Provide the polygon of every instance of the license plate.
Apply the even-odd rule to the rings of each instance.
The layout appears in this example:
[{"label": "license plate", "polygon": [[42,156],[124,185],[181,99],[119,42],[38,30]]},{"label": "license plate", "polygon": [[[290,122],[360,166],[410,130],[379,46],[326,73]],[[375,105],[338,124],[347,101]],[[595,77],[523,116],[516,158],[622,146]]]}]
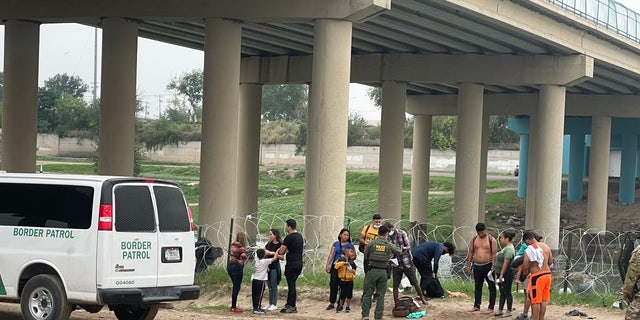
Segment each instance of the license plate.
[{"label": "license plate", "polygon": [[182,260],[182,248],[180,247],[170,247],[166,248],[163,248],[162,257],[162,262],[167,263],[172,263],[181,262]]}]

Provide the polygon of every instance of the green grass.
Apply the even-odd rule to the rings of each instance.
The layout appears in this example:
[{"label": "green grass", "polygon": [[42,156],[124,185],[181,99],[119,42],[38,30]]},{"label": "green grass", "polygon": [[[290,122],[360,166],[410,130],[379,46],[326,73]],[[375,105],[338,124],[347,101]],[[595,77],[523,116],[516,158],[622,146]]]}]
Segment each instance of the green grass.
[{"label": "green grass", "polygon": [[[258,190],[258,214],[267,220],[271,217],[284,214],[296,216],[302,216],[304,201],[305,172],[303,167],[260,167]],[[378,212],[378,173],[349,171],[346,174],[345,197],[345,221],[368,221],[373,213]],[[192,209],[196,223],[199,213],[198,207],[200,170],[199,165],[187,164],[172,164],[148,162],[142,162],[140,176],[171,181],[175,182],[181,186]],[[451,225],[453,218],[453,192],[455,188],[455,181],[453,177],[439,176],[431,176],[429,182],[430,191],[436,191],[441,193],[429,195],[427,223],[437,225]],[[524,200],[518,198],[515,190],[486,194],[487,223],[491,226],[497,214],[507,212],[524,212]],[[38,160],[73,162],[71,163],[51,163],[43,166],[44,172],[52,172],[82,174],[95,174],[95,169],[93,159],[47,158]],[[404,221],[409,219],[410,192],[411,178],[410,174],[403,174],[402,191],[401,216]],[[487,189],[503,188],[507,186],[499,181],[487,180]],[[280,191],[287,189],[286,195]],[[362,226],[354,225],[356,229]]]},{"label": "green grass", "polygon": [[[258,206],[262,221],[273,221],[284,214],[301,219],[304,203],[304,168],[260,167]],[[371,214],[377,211],[378,174],[369,172],[350,172],[346,173],[345,200],[345,225],[349,220],[357,222],[351,227],[357,230],[370,219]],[[142,163],[141,176],[176,182],[181,186],[197,220],[198,206],[199,186],[199,165],[149,163]],[[428,206],[429,210],[428,223],[440,226],[438,230],[441,234],[434,236],[441,242],[451,233],[445,226],[452,226],[454,177],[430,176],[430,190],[444,192],[444,194],[430,194]],[[517,190],[486,193],[486,222],[490,226],[497,222],[498,213],[524,213],[525,200],[517,198]],[[221,268],[212,268],[196,276],[196,282],[207,295],[228,295],[231,289],[231,285],[225,270]],[[595,307],[611,306],[620,296],[608,294],[602,295],[594,294],[580,295],[552,292],[552,304],[579,306],[584,305]],[[61,159],[74,164],[44,164],[44,172],[87,174],[94,174],[94,162],[90,159]],[[328,277],[326,273],[311,274],[306,273],[297,281],[301,287],[326,288]],[[458,291],[473,296],[473,282],[455,278],[443,280],[443,286],[450,291]],[[410,195],[410,175],[403,175],[402,218],[408,220]],[[186,309],[211,310],[227,310],[227,304],[202,308],[189,305]],[[487,189],[505,188],[505,184],[499,181],[487,180]],[[356,290],[362,290],[363,276],[357,276],[353,285]],[[244,285],[250,285],[251,268],[245,268]],[[523,303],[523,293],[513,295],[517,303]],[[280,195],[273,191],[289,188],[287,195]],[[266,231],[270,226],[265,223],[258,228]],[[39,158],[39,160],[56,161],[60,158]],[[489,295],[486,287],[483,296]]]},{"label": "green grass", "polygon": [[[42,165],[42,171],[50,173],[53,172],[57,173],[74,174],[79,174],[88,175],[95,174],[95,167],[93,163],[79,164],[63,164],[53,163],[51,164],[46,164]],[[36,169],[40,170],[40,166]]]}]

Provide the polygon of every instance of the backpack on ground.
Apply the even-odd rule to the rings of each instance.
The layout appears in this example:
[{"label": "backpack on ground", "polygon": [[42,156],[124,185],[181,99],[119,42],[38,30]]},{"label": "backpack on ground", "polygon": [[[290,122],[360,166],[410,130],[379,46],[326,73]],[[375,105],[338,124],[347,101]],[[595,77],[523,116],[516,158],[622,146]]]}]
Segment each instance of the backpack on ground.
[{"label": "backpack on ground", "polygon": [[444,291],[440,282],[437,278],[430,277],[421,279],[421,287],[424,296],[432,298],[440,298],[444,297]]},{"label": "backpack on ground", "polygon": [[405,317],[413,312],[417,311],[418,307],[415,303],[412,297],[408,296],[403,296],[399,298],[399,302],[395,304],[393,308],[392,313],[394,317]]}]

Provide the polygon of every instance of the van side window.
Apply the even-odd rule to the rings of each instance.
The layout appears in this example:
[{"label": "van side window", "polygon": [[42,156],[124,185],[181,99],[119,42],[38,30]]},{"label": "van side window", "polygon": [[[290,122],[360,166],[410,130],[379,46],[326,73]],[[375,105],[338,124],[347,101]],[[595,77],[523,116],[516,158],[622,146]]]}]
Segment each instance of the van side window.
[{"label": "van side window", "polygon": [[93,188],[84,186],[58,185],[27,183],[0,183],[0,225],[57,228],[89,229],[92,219],[92,201],[94,192]]},{"label": "van side window", "polygon": [[155,232],[155,216],[150,192],[148,186],[142,185],[117,185],[114,190],[115,197],[114,200],[114,218],[116,231],[125,232]]},{"label": "van side window", "polygon": [[153,188],[156,199],[158,209],[159,227],[160,232],[186,232],[190,231],[190,223],[186,204],[182,193],[178,188],[172,187],[154,186]]}]

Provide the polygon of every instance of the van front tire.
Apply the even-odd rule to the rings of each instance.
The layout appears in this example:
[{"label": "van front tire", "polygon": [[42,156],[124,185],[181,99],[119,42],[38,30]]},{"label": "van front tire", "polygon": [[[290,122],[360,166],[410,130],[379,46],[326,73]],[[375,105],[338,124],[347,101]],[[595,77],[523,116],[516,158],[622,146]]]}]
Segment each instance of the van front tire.
[{"label": "van front tire", "polygon": [[113,310],[118,320],[150,320],[154,319],[159,309],[159,305],[113,305]]},{"label": "van front tire", "polygon": [[57,276],[48,274],[43,274],[32,277],[26,284],[22,291],[20,301],[23,318],[27,320],[68,320],[72,310],[71,305],[67,300],[67,296],[61,281]]}]

